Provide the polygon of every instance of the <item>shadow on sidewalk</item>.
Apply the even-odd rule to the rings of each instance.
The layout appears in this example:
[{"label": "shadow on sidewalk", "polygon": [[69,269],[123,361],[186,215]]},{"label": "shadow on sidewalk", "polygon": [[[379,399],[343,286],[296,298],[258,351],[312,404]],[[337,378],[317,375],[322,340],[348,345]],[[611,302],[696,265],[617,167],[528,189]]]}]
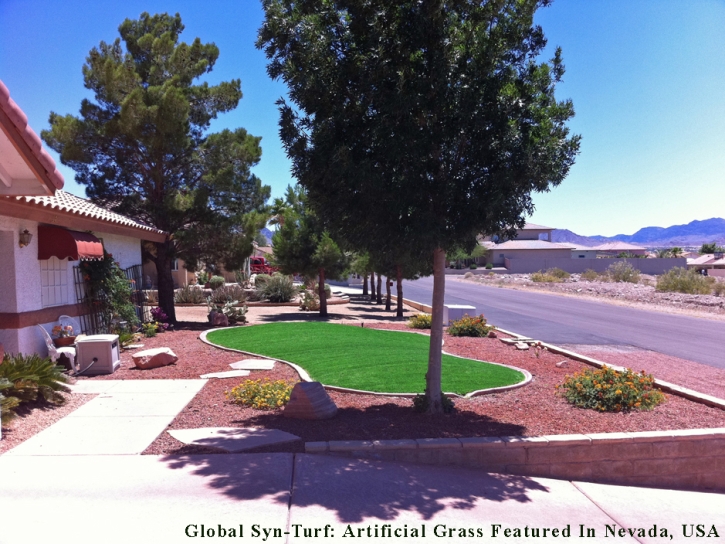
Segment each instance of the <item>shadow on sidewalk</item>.
[{"label": "shadow on sidewalk", "polygon": [[[415,512],[426,521],[445,510],[472,510],[479,500],[527,502],[531,501],[528,495],[531,491],[550,491],[547,487],[528,477],[485,473],[479,471],[449,467],[427,466],[295,453],[291,503],[292,508],[317,506],[334,513],[338,521],[345,523],[361,522],[367,518],[382,520],[395,520],[401,512]],[[270,471],[280,469],[281,456],[293,456],[291,454],[213,455],[168,456],[162,459],[172,469],[191,468],[194,474],[209,479],[211,487],[228,497],[242,501],[262,499],[285,503],[289,500],[288,494],[280,492],[279,485],[266,485],[265,480]]]}]

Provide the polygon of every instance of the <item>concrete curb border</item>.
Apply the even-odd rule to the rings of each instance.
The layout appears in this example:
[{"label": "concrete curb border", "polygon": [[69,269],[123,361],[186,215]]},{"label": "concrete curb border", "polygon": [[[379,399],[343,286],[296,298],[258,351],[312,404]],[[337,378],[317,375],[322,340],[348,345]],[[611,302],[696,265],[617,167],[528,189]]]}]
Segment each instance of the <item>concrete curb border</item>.
[{"label": "concrete curb border", "polygon": [[[512,385],[473,391],[465,395],[461,395],[454,393],[445,393],[447,396],[459,398],[470,398],[483,395],[499,393],[519,388],[529,384],[534,377],[524,369],[500,363],[485,361],[480,361],[443,352],[445,354],[450,356],[508,368],[522,373],[524,377],[523,381]],[[385,397],[416,398],[417,393],[385,393],[347,388],[323,384],[324,388],[332,391],[355,394],[364,394]],[[258,354],[251,352],[229,348],[213,343],[207,339],[207,334],[215,331],[239,328],[237,327],[224,327],[203,331],[199,336],[200,340],[206,344],[225,351],[233,352],[271,360],[271,358],[264,355]],[[314,381],[304,369],[295,363],[276,358],[274,360],[292,367],[300,376],[303,381],[310,382]],[[408,332],[415,333],[415,331],[387,331],[390,332]]]}]

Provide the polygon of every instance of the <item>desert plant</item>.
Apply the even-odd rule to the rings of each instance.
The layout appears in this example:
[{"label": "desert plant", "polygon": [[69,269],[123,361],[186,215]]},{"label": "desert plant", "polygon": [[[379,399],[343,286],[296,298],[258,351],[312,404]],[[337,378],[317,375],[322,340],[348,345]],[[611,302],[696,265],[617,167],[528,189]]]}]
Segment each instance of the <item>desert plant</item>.
[{"label": "desert plant", "polygon": [[261,287],[257,286],[257,290],[260,294],[260,297],[270,302],[279,303],[289,302],[297,295],[297,290],[293,283],[292,279],[288,276],[276,273],[267,280]]},{"label": "desert plant", "polygon": [[606,272],[607,275],[611,281],[618,282],[638,283],[640,279],[640,272],[631,264],[625,261],[619,261],[607,267]]},{"label": "desert plant", "polygon": [[408,327],[416,329],[431,329],[432,323],[432,316],[426,313],[423,313],[412,316],[408,321]]},{"label": "desert plant", "polygon": [[235,281],[237,282],[240,287],[244,287],[248,284],[249,280],[249,275],[244,271],[240,270],[236,270],[234,273],[235,277]]},{"label": "desert plant", "polygon": [[231,390],[225,392],[226,397],[233,403],[246,405],[258,410],[268,410],[280,408],[286,405],[289,400],[295,382],[280,380],[273,381],[269,379],[259,379],[255,380],[246,380]]},{"label": "desert plant", "polygon": [[233,284],[231,285],[226,285],[217,289],[213,290],[209,298],[210,298],[212,303],[221,304],[234,301],[235,303],[244,302],[248,299],[246,293],[240,286]]},{"label": "desert plant", "polygon": [[254,282],[254,286],[256,289],[260,289],[271,277],[270,275],[266,274],[257,274],[255,277]]},{"label": "desert plant", "polygon": [[[332,293],[330,285],[326,283],[324,287],[325,295],[326,299],[330,299],[332,297]],[[312,288],[311,288],[315,293],[319,293],[319,285],[316,281],[312,283]]]},{"label": "desert plant", "polygon": [[487,263],[485,266],[485,267],[487,270],[491,270],[493,268],[493,264],[491,263]]},{"label": "desert plant", "polygon": [[188,285],[188,284],[175,292],[175,303],[202,304],[206,302],[206,298],[201,288],[196,286]]},{"label": "desert plant", "polygon": [[320,303],[318,295],[312,291],[304,290],[301,294],[300,306],[300,310],[307,311],[319,311]]},{"label": "desert plant", "polygon": [[472,263],[469,265],[469,269],[474,270],[472,269],[477,269],[478,267],[479,266],[475,263]]},{"label": "desert plant", "polygon": [[596,281],[599,276],[599,274],[595,271],[591,269],[588,269],[580,275],[581,279],[588,281]]},{"label": "desert plant", "polygon": [[535,282],[550,283],[559,283],[563,282],[563,279],[542,271],[539,271],[531,274],[531,281]]},{"label": "desert plant", "polygon": [[716,296],[723,296],[725,293],[725,282],[717,281],[716,281],[712,284],[713,294]]},{"label": "desert plant", "polygon": [[[424,395],[418,394],[413,399],[413,407],[416,413],[426,413],[428,410],[428,398]],[[448,414],[453,412],[455,408],[454,401],[449,397],[443,393],[441,393],[441,400],[443,409],[443,413]]]},{"label": "desert plant", "polygon": [[158,291],[156,290],[145,290],[144,293],[144,301],[148,304],[153,305],[158,304]]},{"label": "desert plant", "polygon": [[469,279],[475,276],[474,275],[472,272],[466,272],[463,277],[465,278],[463,279]]},{"label": "desert plant", "polygon": [[551,268],[546,271],[546,274],[552,276],[561,280],[565,280],[569,278],[570,274],[567,272],[559,268]]},{"label": "desert plant", "polygon": [[226,285],[226,281],[224,277],[215,275],[210,278],[208,282],[211,289],[214,290],[218,289]]},{"label": "desert plant", "polygon": [[656,290],[663,292],[677,292],[689,294],[711,294],[714,278],[712,278],[700,275],[696,270],[690,270],[679,267],[675,267],[658,277],[657,281]]},{"label": "desert plant", "polygon": [[476,317],[471,317],[466,314],[461,319],[451,322],[448,328],[448,333],[452,336],[486,337],[493,327],[486,325],[486,320],[483,314]]},{"label": "desert plant", "polygon": [[48,358],[42,358],[36,354],[26,355],[19,354],[13,355],[5,354],[0,369],[0,380],[7,380],[11,385],[5,389],[4,396],[17,398],[20,402],[35,401],[40,394],[47,402],[61,403],[65,400],[59,392],[66,392],[70,389],[66,386],[67,378],[63,373],[64,368],[56,364]]},{"label": "desert plant", "polygon": [[158,326],[156,322],[148,322],[142,324],[142,333],[147,337],[155,337],[158,331]]},{"label": "desert plant", "polygon": [[20,400],[15,397],[9,396],[4,396],[1,391],[12,388],[13,384],[4,378],[0,378],[0,425],[8,422],[15,416],[14,409],[20,404]]},{"label": "desert plant", "polygon": [[616,371],[605,365],[601,369],[593,370],[585,370],[566,377],[564,383],[556,386],[567,401],[578,407],[610,412],[624,412],[634,410],[650,410],[665,400],[664,394],[659,390],[655,388],[653,377],[644,372],[636,373],[628,369],[622,372]]}]

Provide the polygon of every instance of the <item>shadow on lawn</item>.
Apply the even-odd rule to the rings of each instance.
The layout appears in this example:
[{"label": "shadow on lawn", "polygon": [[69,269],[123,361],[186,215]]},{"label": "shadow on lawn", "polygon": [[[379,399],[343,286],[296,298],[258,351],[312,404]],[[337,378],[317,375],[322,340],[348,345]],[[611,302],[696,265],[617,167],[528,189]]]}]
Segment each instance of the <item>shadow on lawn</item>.
[{"label": "shadow on lawn", "polygon": [[547,487],[529,477],[492,474],[474,470],[435,466],[437,467],[305,454],[273,453],[268,454],[210,455],[168,456],[161,459],[172,469],[191,469],[191,473],[205,478],[210,488],[230,498],[241,501],[262,499],[284,505],[290,504],[291,509],[318,506],[329,512],[329,522],[353,523],[360,522],[373,523],[370,519],[392,521],[405,512],[414,512],[426,521],[438,516],[445,519],[447,510],[460,521],[460,511],[477,509],[476,518],[479,523],[484,501],[525,503],[531,501],[528,495],[530,491],[550,491]]}]

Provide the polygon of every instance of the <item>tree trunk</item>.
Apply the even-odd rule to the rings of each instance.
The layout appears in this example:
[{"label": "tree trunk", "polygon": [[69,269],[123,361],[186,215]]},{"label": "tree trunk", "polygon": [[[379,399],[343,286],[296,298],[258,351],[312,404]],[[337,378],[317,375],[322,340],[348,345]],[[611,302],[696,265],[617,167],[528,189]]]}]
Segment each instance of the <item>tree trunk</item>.
[{"label": "tree trunk", "polygon": [[365,274],[363,277],[363,291],[362,295],[364,296],[368,296],[368,274]]},{"label": "tree trunk", "polygon": [[443,413],[441,394],[442,389],[441,380],[441,365],[443,330],[443,311],[445,288],[445,250],[438,248],[434,251],[433,268],[433,274],[434,280],[432,302],[432,324],[431,329],[428,368],[426,375],[426,395],[428,402],[428,414],[439,414]]},{"label": "tree trunk", "polygon": [[375,278],[375,272],[373,271],[370,276],[370,300],[374,302],[376,299]]},{"label": "tree trunk", "polygon": [[328,316],[327,307],[327,302],[325,290],[325,271],[323,267],[318,270],[319,274],[318,283],[318,294],[320,302],[320,316]]},{"label": "tree trunk", "polygon": [[171,242],[167,240],[166,242],[159,242],[155,243],[156,249],[156,258],[155,262],[157,271],[158,293],[159,306],[168,317],[170,323],[176,323],[174,300],[174,287],[171,269],[171,259],[169,256]]},{"label": "tree trunk", "polygon": [[387,311],[391,311],[391,283],[390,279],[387,275],[386,278],[386,300],[385,305],[386,303],[385,310]]},{"label": "tree trunk", "polygon": [[377,293],[376,304],[382,304],[382,276],[379,272],[377,275]]},{"label": "tree trunk", "polygon": [[403,297],[402,274],[402,268],[400,265],[396,265],[397,294],[397,300],[396,317],[404,317],[403,302]]}]

